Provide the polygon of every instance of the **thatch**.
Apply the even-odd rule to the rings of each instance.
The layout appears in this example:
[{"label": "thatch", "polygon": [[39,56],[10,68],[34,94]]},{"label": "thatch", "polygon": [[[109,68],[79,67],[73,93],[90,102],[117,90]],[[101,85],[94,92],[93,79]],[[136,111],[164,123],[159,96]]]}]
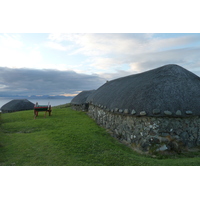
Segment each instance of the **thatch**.
[{"label": "thatch", "polygon": [[88,91],[83,91],[76,96],[71,100],[71,104],[76,104],[79,105],[87,103],[86,102],[87,97],[92,94],[95,90],[86,90]]},{"label": "thatch", "polygon": [[[200,77],[185,69],[177,65],[171,64],[138,74],[131,75],[110,81],[106,83],[95,91],[93,94],[88,97],[87,102],[93,103],[95,105],[100,106],[106,108],[110,110],[115,110],[117,108],[123,111],[127,108],[130,113],[134,109],[139,116],[141,111],[145,111],[148,116],[166,116],[166,113],[172,116],[187,116],[190,114],[196,115],[200,115]],[[163,111],[171,111],[169,113]]]},{"label": "thatch", "polygon": [[14,99],[16,100],[11,100],[11,101],[5,104],[1,107],[1,110],[3,113],[12,112],[26,110],[32,110],[34,108],[34,104],[28,100],[26,99]]}]

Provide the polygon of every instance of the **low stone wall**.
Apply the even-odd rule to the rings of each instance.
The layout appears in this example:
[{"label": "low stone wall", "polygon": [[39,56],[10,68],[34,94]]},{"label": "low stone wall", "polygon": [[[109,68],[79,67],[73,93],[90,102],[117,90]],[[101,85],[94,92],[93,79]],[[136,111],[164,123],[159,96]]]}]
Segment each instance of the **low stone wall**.
[{"label": "low stone wall", "polygon": [[71,104],[72,109],[79,111],[88,111],[88,104]]},{"label": "low stone wall", "polygon": [[125,141],[130,144],[133,148],[148,152],[161,151],[174,151],[179,152],[184,149],[186,150],[200,145],[200,117],[194,116],[186,117],[182,118],[178,117],[156,117],[140,116],[136,116],[128,114],[116,112],[110,112],[96,106],[90,104],[88,111],[88,115],[93,118],[96,122],[112,132],[114,137]]}]

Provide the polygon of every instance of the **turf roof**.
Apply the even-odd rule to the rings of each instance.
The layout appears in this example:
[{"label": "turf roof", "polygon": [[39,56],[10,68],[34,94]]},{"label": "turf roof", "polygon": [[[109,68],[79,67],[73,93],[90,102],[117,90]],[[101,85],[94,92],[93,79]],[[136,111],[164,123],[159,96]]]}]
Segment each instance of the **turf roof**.
[{"label": "turf roof", "polygon": [[16,100],[11,100],[11,101],[5,104],[1,107],[1,111],[4,112],[22,111],[23,110],[30,110],[34,108],[34,104],[28,100],[26,99],[14,99]]},{"label": "turf roof", "polygon": [[100,105],[105,107],[110,110],[113,110],[117,108],[123,110],[128,109],[129,113],[130,111],[135,110],[137,116],[141,111],[145,111],[148,116],[155,116],[154,112],[152,111],[156,109],[161,112],[157,116],[165,116],[164,111],[169,111],[173,114],[170,116],[177,116],[177,112],[183,116],[188,116],[185,111],[191,111],[193,115],[200,115],[200,77],[187,70],[180,66],[174,64],[170,64],[158,68],[141,73],[128,76],[116,79],[108,82],[103,85],[99,88],[87,98],[87,102],[93,103],[95,105]]},{"label": "turf roof", "polygon": [[75,104],[80,105],[81,104],[85,104],[86,102],[87,97],[92,94],[95,90],[86,90],[88,91],[83,91],[76,96],[71,100],[71,104]]}]

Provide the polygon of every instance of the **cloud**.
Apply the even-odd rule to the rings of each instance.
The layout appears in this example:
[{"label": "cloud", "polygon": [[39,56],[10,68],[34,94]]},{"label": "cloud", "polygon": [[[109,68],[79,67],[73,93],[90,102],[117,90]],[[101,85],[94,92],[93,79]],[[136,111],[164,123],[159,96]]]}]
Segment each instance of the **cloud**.
[{"label": "cloud", "polygon": [[122,55],[134,55],[150,52],[170,49],[175,48],[197,42],[199,42],[200,38],[199,34],[195,35],[191,35],[183,36],[176,37],[173,35],[168,34],[168,38],[161,36],[157,36],[157,34],[146,34],[148,33],[143,34],[135,33],[120,34],[114,33],[115,34],[108,33],[106,34],[50,34],[48,39],[58,42],[69,41],[76,45],[76,49],[72,54],[84,54],[90,56],[105,55],[112,54],[117,55],[115,54]]},{"label": "cloud", "polygon": [[8,48],[20,49],[21,48],[24,46],[22,42],[20,40],[18,36],[16,35],[15,35],[4,34],[0,35],[0,43],[1,47]]},{"label": "cloud", "polygon": [[198,71],[194,69],[199,67],[200,60],[199,55],[200,47],[198,48],[190,48],[174,49],[165,51],[149,53],[143,55],[139,55],[135,57],[136,58],[132,60],[132,63],[130,60],[130,66],[132,71],[142,72],[151,69],[168,64],[177,64],[191,71]]},{"label": "cloud", "polygon": [[97,75],[93,75],[79,74],[73,71],[69,71],[47,70],[40,70],[20,68],[21,69],[2,67],[0,67],[0,92],[1,96],[10,95],[54,95],[75,94],[79,91],[86,90],[96,89],[104,83],[105,83],[105,79],[101,78]]},{"label": "cloud", "polygon": [[128,72],[130,71],[120,70],[115,71],[117,72],[111,73],[99,73],[99,76],[103,78],[107,81],[108,81],[119,78],[127,76],[132,74],[136,74],[137,73],[136,71],[132,71],[132,73]]},{"label": "cloud", "polygon": [[105,34],[50,34],[49,38],[50,40],[59,42],[68,41],[73,42],[76,46],[76,50],[71,54],[83,54],[89,56],[105,55],[110,54],[132,54],[134,49],[134,51],[136,51],[144,45],[150,38],[150,34],[114,34],[109,33]]},{"label": "cloud", "polygon": [[71,49],[73,47],[71,46],[64,46],[61,44],[57,42],[48,41],[46,44],[47,47],[57,50],[63,51],[67,51]]},{"label": "cloud", "polygon": [[111,75],[116,73],[120,70],[125,70],[124,66],[125,65],[130,67],[125,69],[130,73],[141,72],[146,70],[155,68],[167,64],[172,63],[181,65],[189,69],[195,69],[200,61],[199,53],[200,45],[200,34],[177,35],[175,34],[133,34],[129,33],[125,34],[53,34],[49,35],[50,40],[63,43],[67,41],[73,43],[74,47],[70,54],[71,55],[86,55],[88,58],[88,66],[95,72],[99,74],[103,74],[108,73]]},{"label": "cloud", "polygon": [[29,47],[27,46],[23,43],[21,38],[20,35],[16,34],[0,34],[0,53],[1,57],[0,62],[0,66],[15,67],[28,67],[33,68],[38,65],[37,64],[42,62],[42,55],[40,51],[37,46],[31,46]]}]

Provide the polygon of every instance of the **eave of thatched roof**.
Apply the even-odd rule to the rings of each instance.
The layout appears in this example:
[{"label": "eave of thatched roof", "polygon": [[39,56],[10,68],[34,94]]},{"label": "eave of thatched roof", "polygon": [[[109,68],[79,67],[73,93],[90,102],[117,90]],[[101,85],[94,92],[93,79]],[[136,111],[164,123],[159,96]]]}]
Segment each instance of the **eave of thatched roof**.
[{"label": "eave of thatched roof", "polygon": [[88,91],[83,91],[76,96],[71,100],[71,104],[77,104],[78,105],[86,103],[86,100],[88,96],[92,94],[95,90],[86,90]]},{"label": "eave of thatched roof", "polygon": [[[157,116],[167,116],[165,115],[176,116],[187,116],[192,113],[194,115],[200,115],[200,77],[185,69],[177,65],[170,64],[148,71],[138,74],[131,75],[110,81],[106,83],[96,90],[93,94],[88,97],[87,102],[93,103],[95,105],[100,105],[105,107],[110,110],[118,109],[125,110],[130,112],[135,109],[136,115],[140,115],[140,111],[145,111],[147,116],[155,116],[155,109],[157,109]],[[172,113],[168,115],[165,111],[169,111]]]}]

